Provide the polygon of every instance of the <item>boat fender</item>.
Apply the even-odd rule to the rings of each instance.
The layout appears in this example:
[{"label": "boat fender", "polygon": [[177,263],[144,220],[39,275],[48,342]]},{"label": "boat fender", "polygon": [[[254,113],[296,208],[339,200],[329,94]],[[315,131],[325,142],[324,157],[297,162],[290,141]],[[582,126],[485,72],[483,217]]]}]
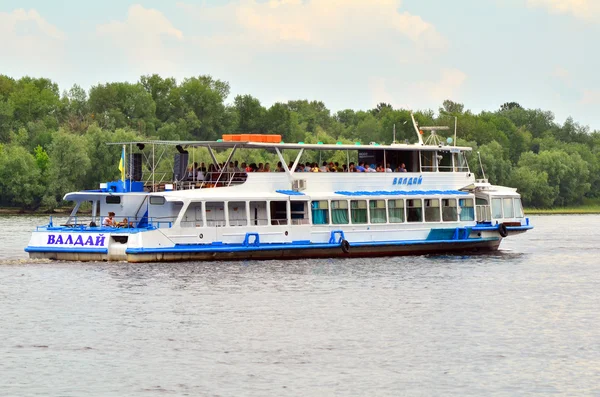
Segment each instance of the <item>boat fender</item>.
[{"label": "boat fender", "polygon": [[344,239],[340,243],[342,251],[347,254],[349,253],[350,249],[350,245],[348,241]]},{"label": "boat fender", "polygon": [[503,224],[499,224],[498,227],[498,231],[501,237],[504,238],[508,236],[508,232],[507,227]]}]

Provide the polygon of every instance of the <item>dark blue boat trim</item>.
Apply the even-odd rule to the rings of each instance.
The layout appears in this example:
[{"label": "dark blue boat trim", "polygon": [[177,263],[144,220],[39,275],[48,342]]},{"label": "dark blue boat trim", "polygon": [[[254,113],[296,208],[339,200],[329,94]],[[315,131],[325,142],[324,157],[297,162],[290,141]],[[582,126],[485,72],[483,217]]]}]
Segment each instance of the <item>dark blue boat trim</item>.
[{"label": "dark blue boat trim", "polygon": [[[194,252],[246,252],[263,251],[286,250],[319,249],[323,249],[340,248],[340,243],[314,243],[308,244],[286,243],[269,243],[260,245],[226,244],[218,246],[208,244],[184,245],[177,245],[173,247],[163,248],[128,248],[125,254],[171,253]],[[497,241],[497,237],[489,238],[476,238],[456,240],[420,240],[398,241],[360,242],[350,243],[350,247],[370,247],[395,246],[408,246],[413,245],[417,246],[443,244],[462,244],[479,243]]]},{"label": "dark blue boat trim", "polygon": [[524,231],[534,229],[534,227],[532,226],[508,226],[505,228],[509,231]]},{"label": "dark blue boat trim", "polygon": [[93,253],[108,254],[108,248],[85,248],[77,249],[79,248],[57,247],[29,247],[29,246],[25,248],[25,252],[46,252],[77,253]]}]

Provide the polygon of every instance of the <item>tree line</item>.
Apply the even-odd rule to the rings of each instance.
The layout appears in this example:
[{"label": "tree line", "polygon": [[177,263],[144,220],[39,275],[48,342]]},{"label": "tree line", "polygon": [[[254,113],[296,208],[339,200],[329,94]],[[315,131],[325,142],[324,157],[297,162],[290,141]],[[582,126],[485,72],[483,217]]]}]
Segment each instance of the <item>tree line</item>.
[{"label": "tree line", "polygon": [[[57,84],[49,79],[25,77],[16,79],[0,74],[0,205],[27,209],[54,208],[60,205],[65,192],[96,188],[100,182],[119,179],[117,164],[120,148],[105,143],[136,140],[216,140],[223,134],[252,133],[280,134],[285,142],[368,142],[391,143],[394,128],[397,142],[415,142],[417,138],[412,125],[410,111],[382,103],[369,110],[343,110],[333,113],[320,101],[295,100],[266,107],[253,95],[237,95],[229,102],[230,87],[228,83],[208,76],[191,77],[178,81],[156,75],[141,76],[137,83],[121,82],[98,84],[87,91],[76,85],[61,93]],[[444,125],[454,127],[455,116],[458,121],[458,145],[473,147],[468,164],[478,177],[482,177],[477,156],[479,152],[485,173],[491,183],[518,188],[526,206],[546,208],[581,204],[585,198],[598,198],[600,194],[600,131],[592,131],[568,118],[562,125],[556,121],[552,112],[525,108],[514,102],[506,102],[497,111],[475,114],[459,103],[446,99],[438,111],[424,110],[413,113],[420,125]],[[169,170],[168,156],[161,168]]]}]

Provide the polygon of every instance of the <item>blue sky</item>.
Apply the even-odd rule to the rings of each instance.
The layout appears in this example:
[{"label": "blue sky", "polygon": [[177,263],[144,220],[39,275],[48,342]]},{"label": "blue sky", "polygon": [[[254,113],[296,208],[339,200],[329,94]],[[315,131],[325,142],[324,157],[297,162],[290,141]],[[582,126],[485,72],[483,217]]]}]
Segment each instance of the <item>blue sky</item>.
[{"label": "blue sky", "polygon": [[321,99],[333,111],[347,108],[368,110],[381,101],[412,109],[438,108],[445,98],[460,102],[473,111],[496,110],[503,102],[516,101],[527,107],[553,111],[561,124],[569,115],[582,124],[600,131],[600,55],[595,44],[600,38],[600,0],[457,0],[451,1],[417,0],[282,0],[261,1],[241,0],[126,1],[120,0],[88,1],[0,0],[0,72],[16,78],[26,75],[50,77],[64,90],[76,83],[86,88],[109,81],[137,81],[140,75],[154,73],[181,79],[188,76],[207,74],[230,83],[232,94],[252,94],[268,107],[274,102],[295,99]]}]

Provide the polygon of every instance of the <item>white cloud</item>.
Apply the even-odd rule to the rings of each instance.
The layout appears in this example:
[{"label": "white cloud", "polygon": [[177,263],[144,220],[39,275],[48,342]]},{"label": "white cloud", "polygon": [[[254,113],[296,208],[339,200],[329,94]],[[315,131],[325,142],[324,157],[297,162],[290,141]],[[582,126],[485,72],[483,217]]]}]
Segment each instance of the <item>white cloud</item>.
[{"label": "white cloud", "polygon": [[224,42],[241,41],[253,46],[260,46],[294,42],[323,48],[342,47],[347,48],[362,42],[369,41],[397,42],[397,38],[404,38],[420,46],[432,49],[446,48],[447,42],[432,24],[406,11],[400,13],[401,0],[274,0],[259,3],[255,0],[240,0],[220,6],[196,6],[178,2],[178,6],[206,23],[217,23],[227,27],[220,37]]},{"label": "white cloud", "polygon": [[593,105],[600,104],[600,90],[583,90],[583,92],[582,96],[580,100],[580,104],[585,105]]},{"label": "white cloud", "polygon": [[596,0],[527,0],[527,5],[534,7],[544,7],[553,13],[564,14],[570,14],[577,18],[591,21],[592,20],[600,20],[600,1]]},{"label": "white cloud", "polygon": [[429,108],[434,105],[441,104],[445,99],[459,100],[460,91],[467,79],[467,75],[463,72],[457,69],[442,69],[439,73],[438,77],[431,80],[424,80],[413,82],[408,82],[405,80],[380,78],[372,78],[370,81],[370,86],[373,103],[385,102],[391,104],[397,108],[405,108],[412,109]]},{"label": "white cloud", "polygon": [[38,74],[43,71],[36,69],[42,64],[47,68],[56,67],[64,52],[64,46],[67,36],[55,26],[46,21],[35,9],[26,10],[22,9],[17,9],[11,12],[0,12],[0,52],[5,60],[15,60],[15,62],[5,63],[5,69],[7,64],[21,64],[18,70],[3,70],[4,73],[12,72],[17,75],[28,74]]},{"label": "white cloud", "polygon": [[159,11],[154,9],[147,9],[138,4],[129,7],[127,17],[124,21],[113,21],[96,27],[96,32],[99,37],[108,39],[111,46],[121,49],[123,53],[139,72],[154,72],[169,73],[173,71],[176,61],[175,57],[177,50],[175,43],[184,39],[182,31],[174,27],[172,23]]}]

